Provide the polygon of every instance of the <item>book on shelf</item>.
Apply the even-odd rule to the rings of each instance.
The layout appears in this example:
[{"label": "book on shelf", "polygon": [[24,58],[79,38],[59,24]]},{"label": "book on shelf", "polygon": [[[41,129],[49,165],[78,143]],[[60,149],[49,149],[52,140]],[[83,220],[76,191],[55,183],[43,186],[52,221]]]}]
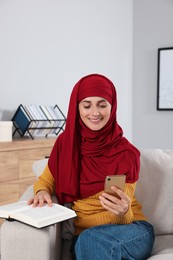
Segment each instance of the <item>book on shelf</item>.
[{"label": "book on shelf", "polygon": [[30,110],[35,121],[39,121],[38,122],[37,128],[39,128],[43,126],[43,122],[41,121],[42,119],[40,115],[37,110],[35,105],[28,105],[28,107]]},{"label": "book on shelf", "polygon": [[[28,114],[31,121],[31,122],[29,129],[29,133],[30,131],[31,135],[34,135],[35,130],[37,127],[39,123],[38,120],[37,122],[33,116],[32,112],[29,107],[30,106],[25,106],[23,107],[24,109],[23,110]],[[19,106],[22,107],[22,106],[23,105]]]},{"label": "book on shelf", "polygon": [[2,218],[10,220],[16,220],[35,227],[37,228],[41,228],[72,218],[76,217],[76,212],[71,209],[61,205],[54,203],[53,203],[51,207],[46,204],[44,206],[40,207],[34,207],[31,205],[27,205],[27,201],[19,201],[17,202],[0,206],[0,218]]},{"label": "book on shelf", "polygon": [[[57,125],[56,122],[52,116],[49,112],[48,110],[48,106],[44,105],[40,105],[40,108],[43,112],[47,119],[49,123],[50,128],[47,133],[47,135],[50,135],[55,134],[55,130]],[[57,121],[57,118],[56,119]]]},{"label": "book on shelf", "polygon": [[[47,108],[49,112],[52,116],[53,119],[56,120],[61,118],[59,114],[58,114],[53,106],[49,105],[48,107],[47,105]],[[56,121],[57,125],[58,128],[60,125],[60,121]]]},{"label": "book on shelf", "polygon": [[41,110],[39,105],[32,105],[35,115],[36,113],[36,117],[39,121],[40,119],[40,124],[37,130],[36,131],[35,135],[37,136],[41,135],[39,136],[45,136],[47,135],[49,131],[48,131],[47,127],[50,127],[50,123],[45,115],[42,110]]},{"label": "book on shelf", "polygon": [[16,113],[15,114],[12,119],[13,122],[14,120],[16,125],[20,130],[21,135],[23,135],[28,127],[30,126],[31,121],[29,117],[25,111],[22,106],[19,106]]}]

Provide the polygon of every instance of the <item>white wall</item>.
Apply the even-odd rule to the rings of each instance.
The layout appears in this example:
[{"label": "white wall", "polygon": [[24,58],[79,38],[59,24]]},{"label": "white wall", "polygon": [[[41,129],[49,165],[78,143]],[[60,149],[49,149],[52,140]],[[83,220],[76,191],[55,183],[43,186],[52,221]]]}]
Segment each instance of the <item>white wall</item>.
[{"label": "white wall", "polygon": [[134,68],[133,77],[134,81],[133,98],[133,141],[138,147],[145,148],[162,148],[173,149],[173,111],[156,111],[156,104],[157,80],[157,49],[164,47],[173,47],[173,31],[172,27],[173,23],[173,0],[134,0]]},{"label": "white wall", "polygon": [[66,115],[69,96],[73,85],[83,76],[89,73],[101,73],[109,77],[113,81],[117,88],[118,94],[118,116],[120,125],[123,127],[126,137],[131,139],[132,135],[132,65],[133,21],[133,0],[94,0],[90,1],[86,0],[0,0],[0,114],[0,120],[9,120],[20,103],[25,105],[30,104],[58,104]]}]

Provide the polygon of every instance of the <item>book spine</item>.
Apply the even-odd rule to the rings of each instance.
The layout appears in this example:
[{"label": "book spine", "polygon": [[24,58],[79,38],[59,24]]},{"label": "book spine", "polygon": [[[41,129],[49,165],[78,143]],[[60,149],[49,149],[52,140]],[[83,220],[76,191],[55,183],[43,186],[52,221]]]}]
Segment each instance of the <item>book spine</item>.
[{"label": "book spine", "polygon": [[25,111],[22,105],[20,105],[17,110],[15,114],[12,119],[13,122],[17,130],[22,137],[26,132],[29,126],[31,121],[29,117]]},{"label": "book spine", "polygon": [[47,136],[49,135],[52,135],[54,131],[54,125],[55,125],[54,121],[49,112],[47,109],[48,108],[44,105],[40,105],[40,109],[42,110],[46,117],[48,121],[47,120],[49,131],[48,129]]}]

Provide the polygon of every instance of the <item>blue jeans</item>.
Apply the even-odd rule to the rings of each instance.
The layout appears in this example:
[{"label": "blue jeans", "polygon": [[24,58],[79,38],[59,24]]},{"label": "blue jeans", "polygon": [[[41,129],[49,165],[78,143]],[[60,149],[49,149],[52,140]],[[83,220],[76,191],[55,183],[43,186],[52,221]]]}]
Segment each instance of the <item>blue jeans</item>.
[{"label": "blue jeans", "polygon": [[150,255],[153,247],[154,241],[154,232],[153,228],[151,224],[145,221],[136,221],[131,224],[125,225],[118,225],[110,224],[97,226],[84,230],[79,236],[74,239],[74,246],[75,259],[80,260],[119,260],[123,259],[134,260],[142,260],[147,259]]}]

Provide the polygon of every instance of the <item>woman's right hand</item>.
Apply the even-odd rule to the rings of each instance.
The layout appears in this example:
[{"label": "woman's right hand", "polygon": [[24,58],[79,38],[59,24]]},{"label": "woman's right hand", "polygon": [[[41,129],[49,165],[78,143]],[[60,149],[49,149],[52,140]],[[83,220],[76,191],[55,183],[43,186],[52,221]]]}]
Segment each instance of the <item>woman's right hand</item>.
[{"label": "woman's right hand", "polygon": [[33,207],[38,207],[36,206],[42,207],[44,204],[45,203],[49,204],[47,205],[51,207],[52,205],[52,198],[50,194],[45,190],[40,190],[42,191],[38,191],[36,195],[32,198],[28,200],[27,204],[30,205],[31,205],[32,203]]}]

